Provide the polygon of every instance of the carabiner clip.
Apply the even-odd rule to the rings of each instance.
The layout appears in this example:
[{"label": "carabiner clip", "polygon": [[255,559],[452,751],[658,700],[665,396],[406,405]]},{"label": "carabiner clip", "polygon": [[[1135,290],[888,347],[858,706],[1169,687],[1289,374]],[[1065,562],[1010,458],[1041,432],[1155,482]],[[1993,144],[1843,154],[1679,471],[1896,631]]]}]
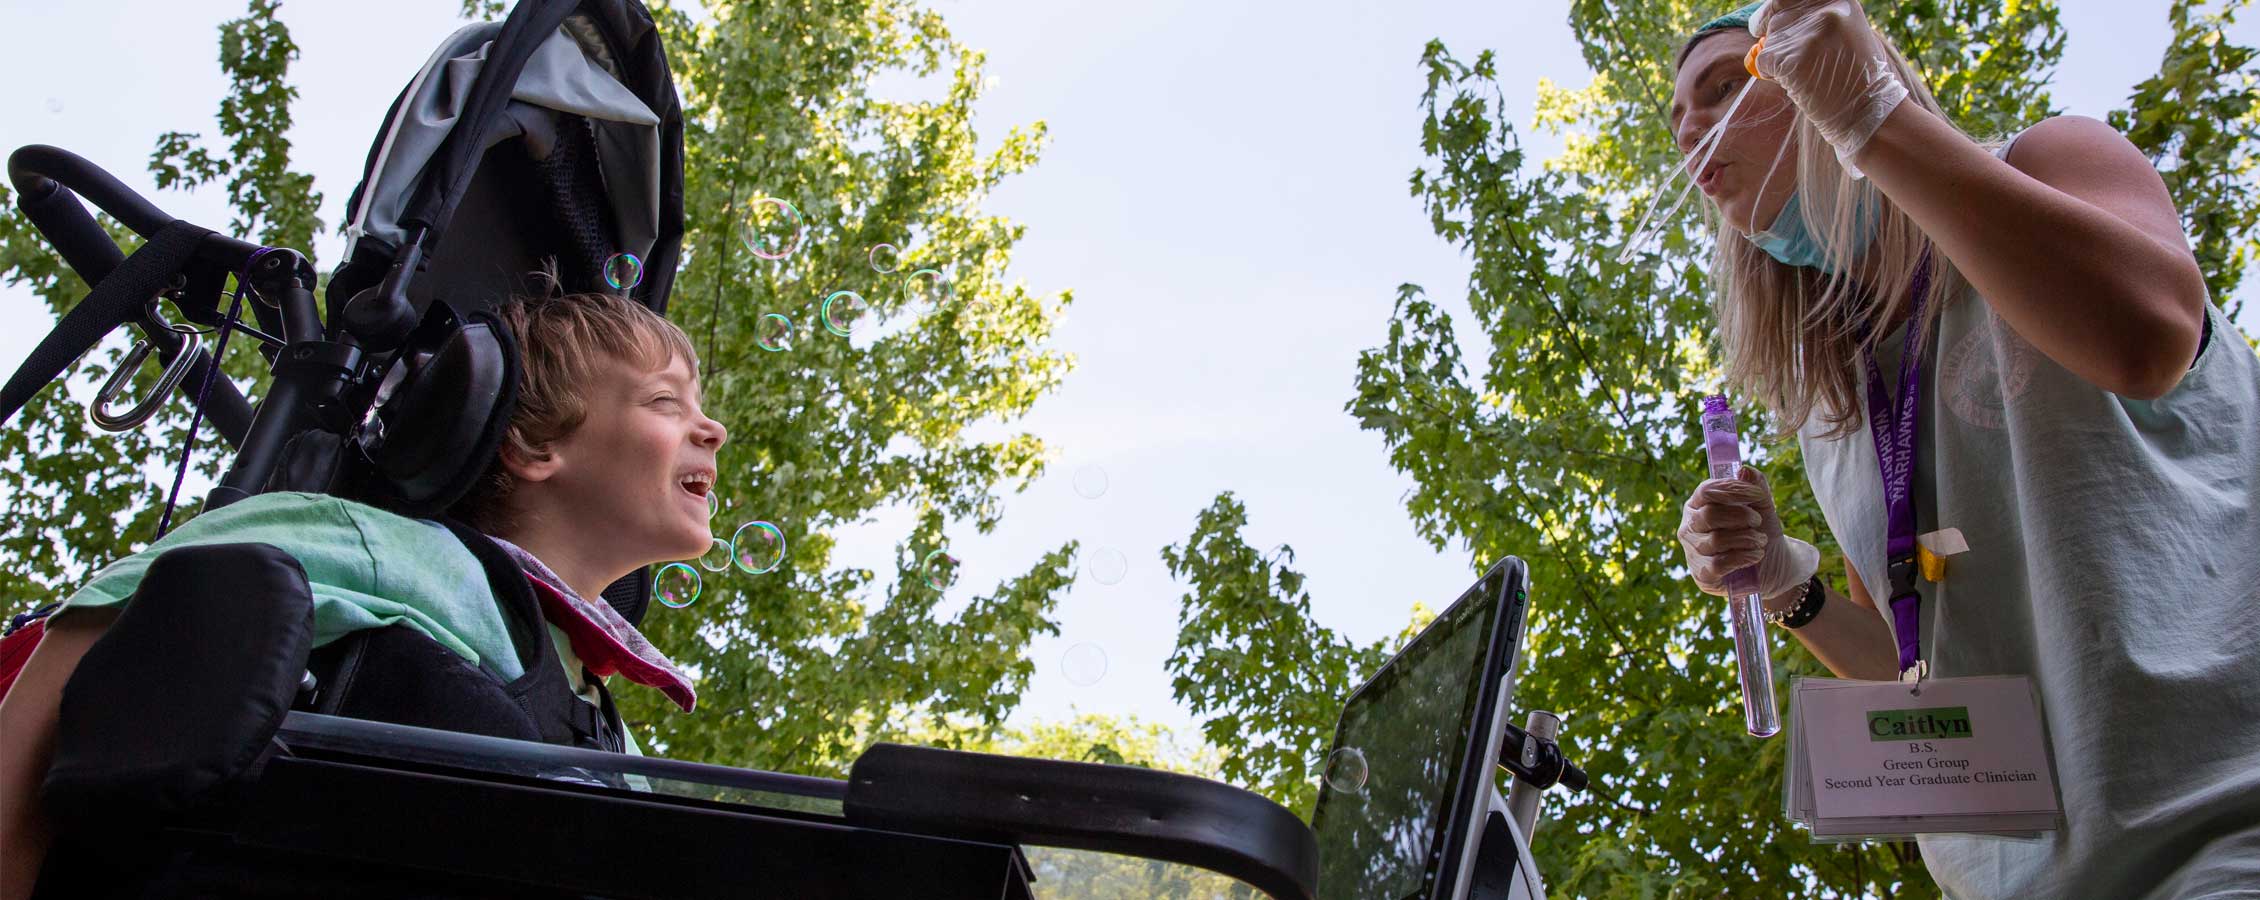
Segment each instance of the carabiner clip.
[{"label": "carabiner clip", "polygon": [[194,364],[201,350],[201,332],[176,328],[166,324],[167,329],[185,337],[180,351],[161,375],[157,384],[148,395],[122,414],[111,411],[110,403],[147,358],[153,346],[145,339],[138,340],[90,402],[87,409],[89,421],[98,428],[113,433],[132,430],[153,417]]},{"label": "carabiner clip", "polygon": [[1911,695],[1920,697],[1923,682],[1929,679],[1929,671],[1928,660],[1918,659],[1914,665],[1902,671],[1899,677],[1901,683],[1909,685]]}]

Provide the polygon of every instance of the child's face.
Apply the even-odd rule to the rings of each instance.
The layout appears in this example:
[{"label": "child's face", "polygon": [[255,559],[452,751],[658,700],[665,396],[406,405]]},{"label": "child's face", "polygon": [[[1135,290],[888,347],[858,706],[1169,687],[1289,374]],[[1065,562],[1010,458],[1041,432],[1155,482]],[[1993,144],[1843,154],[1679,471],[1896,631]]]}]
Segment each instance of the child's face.
[{"label": "child's face", "polygon": [[648,369],[625,360],[610,359],[609,372],[589,394],[586,420],[571,434],[551,446],[560,464],[553,482],[575,522],[602,532],[605,555],[636,565],[698,557],[710,548],[712,536],[708,495],[716,473],[716,451],[727,439],[726,428],[701,412],[699,384],[687,361],[677,356],[661,369]]}]

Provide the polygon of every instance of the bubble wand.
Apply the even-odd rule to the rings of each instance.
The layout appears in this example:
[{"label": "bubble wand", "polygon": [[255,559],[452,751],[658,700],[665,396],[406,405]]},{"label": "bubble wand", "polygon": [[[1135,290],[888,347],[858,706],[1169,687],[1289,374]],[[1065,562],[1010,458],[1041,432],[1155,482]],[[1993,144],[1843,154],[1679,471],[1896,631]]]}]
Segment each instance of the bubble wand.
[{"label": "bubble wand", "polygon": [[[1747,732],[1756,737],[1770,737],[1781,730],[1775,697],[1769,649],[1766,642],[1761,593],[1758,589],[1758,567],[1753,565],[1732,572],[1725,579]],[[1723,394],[1705,397],[1699,420],[1705,443],[1711,479],[1737,479],[1741,463],[1736,418]]]}]

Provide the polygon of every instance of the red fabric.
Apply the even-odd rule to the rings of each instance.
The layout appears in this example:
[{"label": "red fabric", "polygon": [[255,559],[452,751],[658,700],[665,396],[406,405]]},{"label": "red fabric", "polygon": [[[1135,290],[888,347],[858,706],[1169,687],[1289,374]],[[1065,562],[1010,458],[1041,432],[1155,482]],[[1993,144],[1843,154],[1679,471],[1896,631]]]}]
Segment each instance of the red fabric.
[{"label": "red fabric", "polygon": [[0,698],[4,698],[24,667],[43,636],[46,619],[42,617],[34,620],[12,634],[0,639]]},{"label": "red fabric", "polygon": [[577,610],[556,587],[539,578],[529,576],[528,580],[541,604],[545,618],[566,633],[574,652],[585,667],[598,676],[622,675],[635,683],[656,688],[685,711],[693,710],[696,700],[695,692],[691,685],[665,670],[640,657]]}]

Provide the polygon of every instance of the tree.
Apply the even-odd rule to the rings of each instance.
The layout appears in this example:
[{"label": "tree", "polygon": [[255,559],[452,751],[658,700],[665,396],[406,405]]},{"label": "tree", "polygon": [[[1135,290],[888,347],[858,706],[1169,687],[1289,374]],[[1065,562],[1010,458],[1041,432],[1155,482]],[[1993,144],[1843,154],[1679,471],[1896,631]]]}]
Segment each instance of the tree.
[{"label": "tree", "polygon": [[[1670,222],[1657,246],[1618,261],[1656,177],[1678,162],[1665,125],[1674,49],[1717,4],[1572,2],[1570,24],[1596,77],[1580,90],[1541,82],[1537,124],[1565,137],[1562,156],[1530,166],[1504,108],[1490,51],[1465,61],[1438,41],[1425,49],[1422,145],[1430,160],[1410,180],[1437,234],[1472,257],[1463,324],[1414,285],[1400,287],[1382,343],[1361,355],[1348,411],[1389,446],[1392,465],[1415,481],[1406,503],[1420,532],[1437,548],[1461,547],[1480,568],[1513,553],[1532,569],[1532,612],[1517,706],[1563,711],[1566,748],[1595,778],[1591,795],[1550,794],[1536,851],[1555,891],[1570,896],[1731,896],[1928,894],[1929,878],[1903,846],[1826,849],[1787,827],[1779,812],[1783,744],[1743,735],[1722,604],[1690,588],[1673,534],[1683,499],[1706,474],[1690,410],[1718,381],[1704,246],[1691,214]],[[1182,602],[1176,689],[1226,755],[1226,773],[1303,809],[1313,787],[1271,775],[1323,749],[1341,696],[1380,651],[1352,646],[1305,616],[1302,595],[1239,539],[1243,511],[1228,494],[1200,516],[1189,539],[1163,556],[1193,589]],[[2178,0],[2168,14],[2176,33],[2157,78],[2143,82],[2113,121],[2164,168],[2219,304],[2238,287],[2255,238],[2251,166],[2255,134],[2251,53],[2220,36],[2242,1],[2200,15],[2201,4]],[[1956,122],[1977,135],[2000,135],[2052,112],[2045,85],[2064,45],[2055,4],[1919,0],[1878,9],[1874,21],[1911,56]],[[1795,442],[1774,442],[1753,455],[1777,485],[1803,481]],[[1795,491],[1781,491],[1784,521],[1792,533],[1827,536],[1814,503]],[[1824,672],[1806,653],[1777,650],[1780,677]],[[1473,373],[1462,348],[1477,341],[1489,359]],[[1828,552],[1823,572],[1842,583],[1840,554]],[[1773,431],[1761,414],[1747,432]]]},{"label": "tree", "polygon": [[1360,647],[1314,621],[1303,574],[1291,568],[1293,549],[1283,545],[1266,554],[1248,545],[1242,536],[1247,520],[1245,505],[1227,491],[1202,512],[1189,540],[1163,549],[1161,557],[1173,577],[1190,584],[1181,601],[1178,639],[1166,666],[1173,676],[1173,695],[1203,721],[1203,737],[1222,754],[1219,773],[1226,780],[1264,794],[1308,819],[1342,699],[1433,616],[1420,606],[1414,607],[1413,624],[1392,638]]},{"label": "tree", "polygon": [[[1210,778],[1219,778],[1217,751],[1208,745],[1185,746],[1168,728],[1130,718],[1084,714],[1066,722],[1044,723],[1008,730],[961,745],[962,750],[1151,768]],[[1042,897],[1072,900],[1259,900],[1266,895],[1234,879],[1191,866],[1097,852],[1031,846],[1023,847]],[[908,735],[914,743],[947,743],[954,737],[946,732],[925,731]]]},{"label": "tree", "polygon": [[2223,32],[2246,3],[2237,0],[2200,14],[2206,4],[2177,0],[2167,14],[2174,31],[2159,74],[2137,85],[2126,109],[2112,112],[2108,121],[2148,154],[2166,179],[2214,298],[2235,318],[2241,311],[2242,301],[2231,296],[2242,283],[2246,266],[2260,250],[2255,238],[2260,209],[2252,174],[2260,147],[2260,107],[2256,107],[2256,77],[2249,67],[2255,50],[2226,42]]},{"label": "tree", "polygon": [[[153,538],[175,472],[169,463],[186,447],[190,409],[172,402],[140,429],[112,435],[90,428],[72,396],[88,396],[124,355],[122,335],[115,335],[67,378],[74,390],[49,389],[35,396],[0,435],[0,472],[7,474],[0,509],[14,526],[0,540],[0,610],[11,613],[61,599],[94,569],[138,550]],[[220,61],[230,83],[215,120],[229,147],[217,154],[199,145],[200,136],[175,132],[161,136],[149,165],[160,187],[192,188],[224,178],[236,214],[230,229],[269,245],[302,248],[312,257],[311,238],[321,228],[311,176],[290,171],[289,104],[297,94],[285,79],[298,50],[277,14],[278,0],[253,0],[245,16],[220,25]],[[11,213],[0,220],[0,274],[10,286],[27,286],[58,316],[82,299],[90,288],[59,259],[18,212],[8,188],[0,185],[0,203]],[[255,391],[264,385],[265,361],[238,339],[223,371]],[[194,464],[206,478],[216,477],[224,458],[208,448]],[[137,397],[156,380],[152,364],[143,368],[128,385]],[[102,217],[129,253],[139,238]],[[173,517],[176,524],[194,515],[193,503]],[[218,439],[207,433],[201,443],[210,448]]]},{"label": "tree", "polygon": [[[1036,635],[1057,632],[1050,612],[1072,575],[1075,545],[1066,543],[946,617],[920,567],[952,521],[990,530],[1001,515],[1000,492],[1021,488],[1041,473],[1046,449],[1029,433],[982,441],[966,434],[974,421],[1010,423],[1059,383],[1072,360],[1041,348],[1069,296],[1041,297],[1002,280],[1020,226],[980,212],[987,191],[1036,162],[1044,126],[1011,130],[991,153],[978,153],[971,111],[982,90],[982,55],[952,40],[940,17],[903,1],[708,4],[699,20],[675,7],[656,10],[686,108],[686,238],[670,314],[700,346],[708,411],[733,429],[716,489],[732,502],[716,523],[725,540],[741,519],[776,522],[791,550],[775,573],[708,575],[705,595],[686,610],[654,608],[647,631],[698,676],[702,707],[695,716],[675,713],[649,692],[621,691],[622,708],[644,745],[680,758],[838,775],[863,744],[928,722],[951,740],[975,740],[998,729],[1033,671],[1025,649]],[[49,389],[0,438],[13,487],[5,495],[13,522],[0,572],[12,612],[65,594],[95,567],[146,545],[162,493],[144,486],[150,466],[179,445],[188,414],[176,404],[141,433],[114,440],[90,435],[62,389]],[[287,62],[297,54],[275,0],[253,0],[245,16],[221,26],[221,62],[232,83],[217,120],[227,148],[209,150],[196,135],[163,135],[150,164],[164,187],[224,183],[236,213],[230,229],[278,245],[306,248],[316,228],[314,178],[289,171]],[[892,503],[918,511],[891,579],[833,564],[834,533]],[[0,219],[0,266],[60,311],[85,293],[19,215]],[[745,222],[764,196],[792,202],[808,226],[799,251],[776,261],[751,254]],[[844,339],[823,329],[818,308],[838,290],[857,291],[868,311]],[[890,71],[944,87],[939,101],[901,102],[872,96],[868,86]],[[791,317],[796,332],[789,351],[763,350],[756,333],[765,312]],[[905,276],[926,267],[942,273],[940,298],[913,297]],[[877,273],[866,254],[882,241],[901,248],[901,271]],[[243,375],[264,367],[239,340],[227,364]],[[82,381],[104,374],[98,359],[73,376]],[[496,15],[499,4],[472,2],[466,13]]]},{"label": "tree", "polygon": [[[951,519],[993,529],[1001,513],[998,489],[1024,486],[1042,470],[1044,446],[1029,433],[983,443],[965,433],[978,420],[1013,421],[1058,383],[1072,361],[1040,347],[1069,297],[1041,298],[1001,279],[1021,227],[978,210],[986,191],[1035,162],[1044,127],[1010,130],[990,155],[977,155],[971,108],[982,92],[982,55],[953,41],[939,16],[898,0],[812,4],[716,3],[703,23],[672,7],[659,13],[686,108],[687,235],[671,313],[702,347],[709,412],[734,430],[720,460],[736,517],[777,522],[793,551],[781,571],[755,578],[733,577],[692,615],[653,615],[648,631],[699,671],[706,705],[699,716],[664,715],[656,697],[634,697],[624,707],[671,756],[837,774],[866,742],[965,717],[977,732],[999,727],[1034,669],[1024,650],[1036,634],[1057,632],[1050,612],[1072,575],[1075,544],[1064,544],[945,621],[934,618],[941,595],[920,573]],[[878,598],[874,572],[832,568],[833,529],[865,520],[884,504],[908,504],[921,514],[899,544],[892,594]],[[762,197],[791,201],[809,222],[802,250],[780,261],[751,254],[743,224]],[[898,102],[871,95],[873,78],[893,70],[947,85],[942,101]],[[870,310],[846,341],[824,330],[821,305],[841,289],[857,291]],[[789,315],[797,329],[790,351],[770,352],[759,346],[760,315]],[[928,268],[945,275],[938,299],[915,297],[907,275]],[[877,273],[868,252],[881,242],[901,248],[898,272]]]}]

